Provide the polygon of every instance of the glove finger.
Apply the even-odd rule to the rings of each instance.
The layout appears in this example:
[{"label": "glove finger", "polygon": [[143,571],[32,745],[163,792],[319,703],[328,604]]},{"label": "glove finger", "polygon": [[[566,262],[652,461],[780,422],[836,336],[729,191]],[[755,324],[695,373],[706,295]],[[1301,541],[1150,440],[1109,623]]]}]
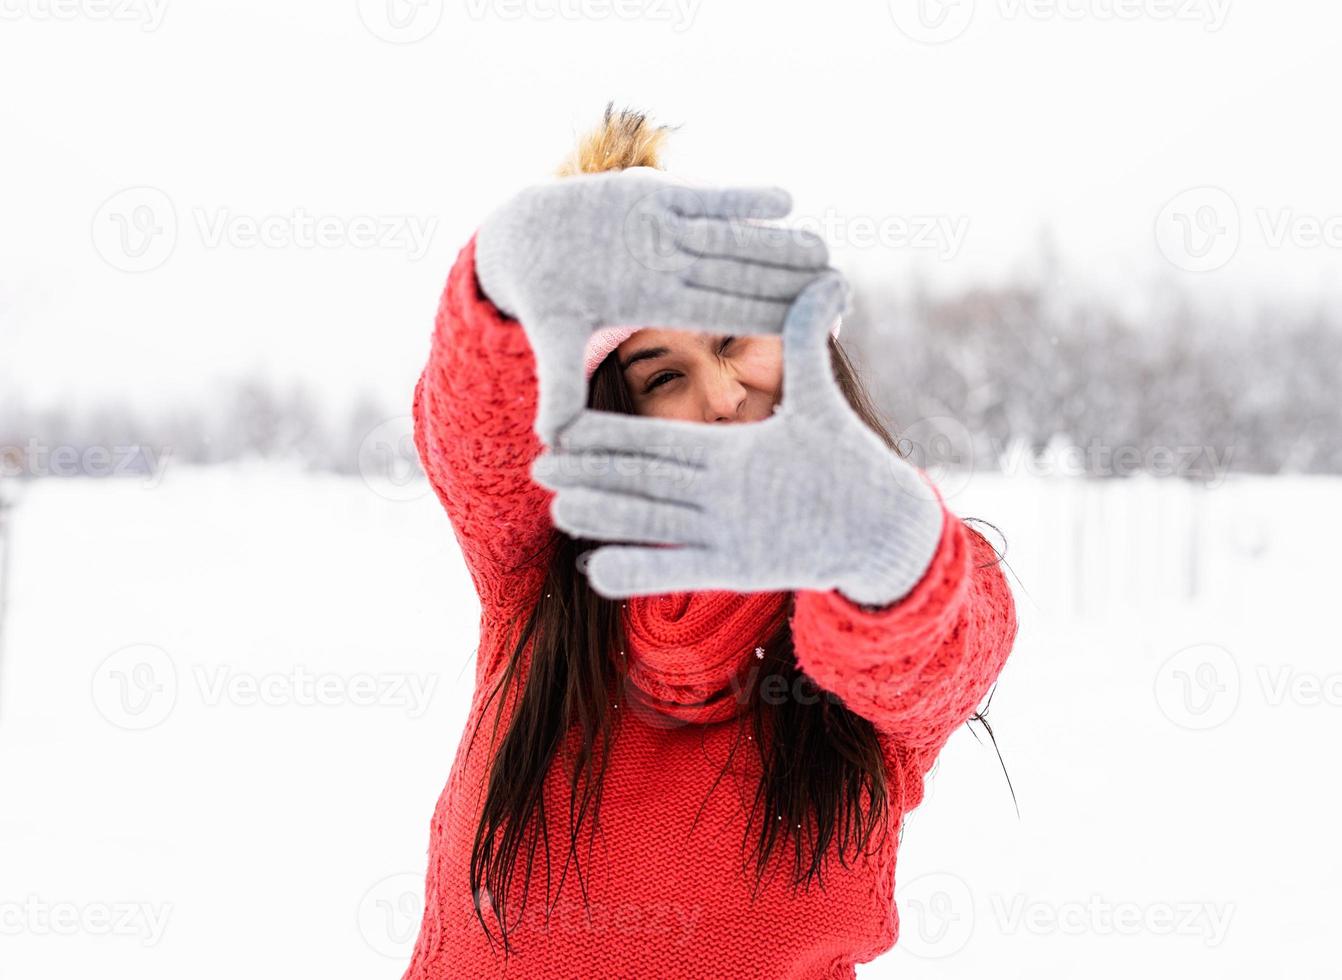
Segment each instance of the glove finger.
[{"label": "glove finger", "polygon": [[786,267],[819,270],[829,263],[829,252],[824,240],[809,230],[715,218],[685,218],[676,242],[682,250],[701,256],[717,256]]},{"label": "glove finger", "polygon": [[601,450],[579,452],[549,451],[537,457],[531,467],[532,480],[554,491],[569,487],[583,487],[639,495],[646,499],[690,503],[698,491],[702,491],[706,476],[701,467],[687,465],[666,457]]},{"label": "glove finger", "polygon": [[585,409],[560,433],[558,449],[568,452],[588,450],[621,451],[660,457],[689,466],[706,466],[712,461],[719,446],[730,437],[735,426],[712,425],[675,419],[665,419],[589,409]]},{"label": "glove finger", "polygon": [[684,278],[687,284],[747,298],[777,300],[791,302],[808,284],[816,279],[818,270],[782,268],[751,262],[743,262],[728,258],[704,257],[695,262],[686,272]]},{"label": "glove finger", "polygon": [[590,539],[671,544],[704,545],[702,513],[691,506],[649,500],[633,495],[581,487],[571,487],[560,490],[551,504],[551,515],[556,526],[572,536]]},{"label": "glove finger", "polygon": [[726,333],[742,333],[781,334],[790,300],[747,297],[721,291],[712,287],[683,284],[674,308],[669,308],[656,319],[657,325],[671,328]]},{"label": "glove finger", "polygon": [[789,309],[782,328],[783,338],[784,372],[782,400],[784,408],[819,417],[837,408],[846,415],[852,414],[834,378],[827,340],[833,322],[844,311],[848,296],[847,281],[837,272],[831,272],[817,279],[798,296]]},{"label": "glove finger", "polygon": [[545,446],[554,446],[562,430],[584,410],[587,399],[587,386],[584,367],[584,344],[574,342],[575,337],[586,336],[577,326],[553,324],[529,334],[535,357],[537,380],[537,412],[533,428]]},{"label": "glove finger", "polygon": [[748,218],[775,219],[785,217],[792,209],[792,198],[788,191],[780,187],[692,187],[681,185],[671,185],[664,201],[676,213],[684,217]]},{"label": "glove finger", "polygon": [[711,571],[713,551],[695,547],[664,548],[608,545],[597,549],[587,556],[584,570],[593,589],[609,599],[720,587],[710,584],[717,576]]}]

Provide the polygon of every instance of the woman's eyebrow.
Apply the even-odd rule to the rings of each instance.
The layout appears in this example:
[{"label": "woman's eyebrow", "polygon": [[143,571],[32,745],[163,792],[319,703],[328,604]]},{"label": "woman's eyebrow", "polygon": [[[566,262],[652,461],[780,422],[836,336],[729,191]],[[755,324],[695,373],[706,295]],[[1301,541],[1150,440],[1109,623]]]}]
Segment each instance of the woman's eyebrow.
[{"label": "woman's eyebrow", "polygon": [[657,346],[655,347],[645,348],[634,353],[620,365],[622,372],[627,371],[630,366],[637,362],[642,360],[664,356],[670,352],[669,348],[665,346]]}]

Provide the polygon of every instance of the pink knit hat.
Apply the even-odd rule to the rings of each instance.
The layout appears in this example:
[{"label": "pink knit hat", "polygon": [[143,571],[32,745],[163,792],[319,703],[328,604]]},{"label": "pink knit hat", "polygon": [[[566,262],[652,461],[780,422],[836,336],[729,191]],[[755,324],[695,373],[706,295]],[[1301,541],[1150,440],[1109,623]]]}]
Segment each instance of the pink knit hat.
[{"label": "pink knit hat", "polygon": [[[588,380],[606,357],[622,343],[641,328],[630,326],[607,326],[599,329],[589,337],[586,347],[585,358],[585,373]],[[841,326],[841,317],[837,317],[830,331],[831,336],[837,337]]]}]

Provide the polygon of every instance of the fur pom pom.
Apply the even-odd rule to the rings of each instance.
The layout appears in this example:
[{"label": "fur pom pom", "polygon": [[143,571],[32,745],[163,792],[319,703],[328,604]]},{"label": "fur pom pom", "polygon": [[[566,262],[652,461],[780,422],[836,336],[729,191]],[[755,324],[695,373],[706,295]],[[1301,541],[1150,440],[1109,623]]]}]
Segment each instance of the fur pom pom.
[{"label": "fur pom pom", "polygon": [[601,123],[580,139],[577,147],[562,164],[556,174],[560,176],[620,170],[640,166],[661,169],[660,152],[667,135],[677,127],[652,124],[645,113],[628,108],[615,111],[613,100],[606,105]]}]

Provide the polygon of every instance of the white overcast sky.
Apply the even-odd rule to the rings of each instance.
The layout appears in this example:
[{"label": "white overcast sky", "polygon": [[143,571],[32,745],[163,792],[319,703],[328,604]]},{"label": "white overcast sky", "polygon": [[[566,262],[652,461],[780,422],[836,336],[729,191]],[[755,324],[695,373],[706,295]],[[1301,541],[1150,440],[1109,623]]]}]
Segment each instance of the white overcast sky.
[{"label": "white overcast sky", "polygon": [[[1342,80],[1342,7],[1313,0],[961,0],[830,4],[704,0],[344,0],[336,3],[109,0],[0,0],[0,388],[16,386],[41,402],[119,396],[139,405],[195,396],[220,377],[251,370],[307,381],[336,404],[363,388],[407,412],[440,289],[457,250],[492,206],[551,169],[610,97],[685,126],[671,138],[667,166],[695,180],[781,184],[794,192],[797,217],[837,220],[836,264],[902,280],[916,272],[948,285],[1007,277],[1029,264],[1046,225],[1073,275],[1130,298],[1168,281],[1238,304],[1269,298],[1336,305],[1342,265],[1342,133],[1335,110]],[[1158,235],[1215,230],[1229,220],[1240,231],[1170,261]],[[332,243],[308,248],[291,242],[295,211],[336,221]],[[906,225],[933,246],[864,247],[857,239],[873,223],[893,235]],[[279,245],[246,241],[247,222],[267,219]],[[383,246],[350,244],[367,219]]]}]

